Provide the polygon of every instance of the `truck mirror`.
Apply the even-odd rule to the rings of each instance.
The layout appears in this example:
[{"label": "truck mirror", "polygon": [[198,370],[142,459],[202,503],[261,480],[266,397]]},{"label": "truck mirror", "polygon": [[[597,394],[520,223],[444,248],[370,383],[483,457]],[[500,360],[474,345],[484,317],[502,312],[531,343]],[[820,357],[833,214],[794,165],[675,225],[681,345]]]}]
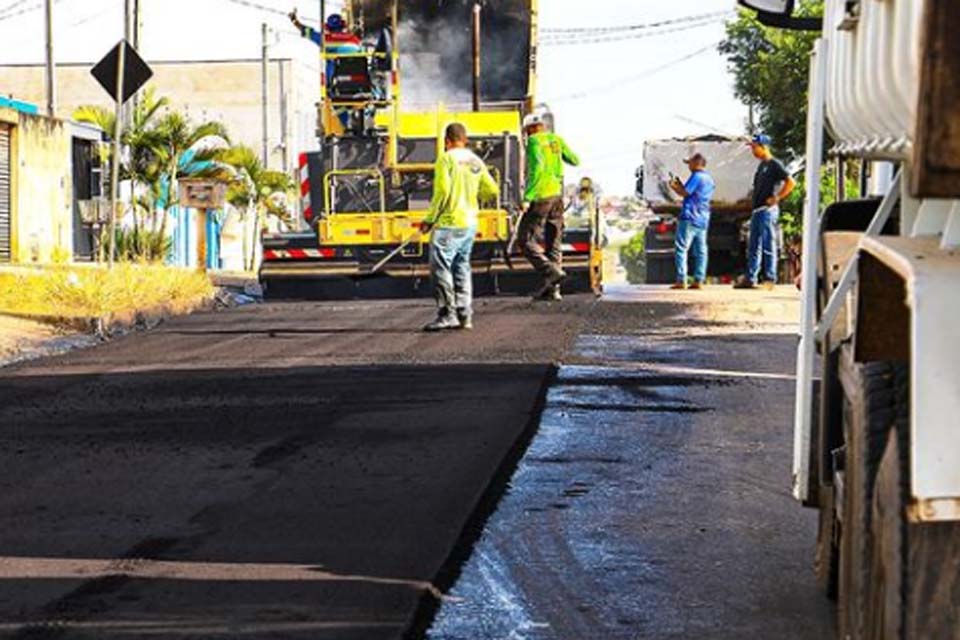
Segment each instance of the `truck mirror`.
[{"label": "truck mirror", "polygon": [[784,16],[789,16],[793,13],[794,0],[739,0],[739,4],[744,6],[759,13],[777,14]]},{"label": "truck mirror", "polygon": [[793,17],[795,0],[738,0],[739,4],[756,12],[758,21],[765,26],[781,29],[799,31],[822,31],[823,25],[823,18],[811,17]]}]

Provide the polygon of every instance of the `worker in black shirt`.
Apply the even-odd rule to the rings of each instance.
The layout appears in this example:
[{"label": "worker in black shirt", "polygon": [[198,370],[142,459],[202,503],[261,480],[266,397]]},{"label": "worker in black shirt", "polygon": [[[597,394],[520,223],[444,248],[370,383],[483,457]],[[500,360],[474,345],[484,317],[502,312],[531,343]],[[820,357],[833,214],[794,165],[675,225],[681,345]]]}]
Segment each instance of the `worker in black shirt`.
[{"label": "worker in black shirt", "polygon": [[780,161],[773,157],[770,147],[772,141],[769,136],[761,134],[753,137],[750,144],[753,154],[760,162],[754,178],[752,212],[746,275],[738,280],[734,287],[740,289],[758,289],[762,269],[764,287],[771,287],[777,283],[778,259],[778,247],[777,226],[780,212],[779,203],[790,195],[796,187],[796,182]]}]

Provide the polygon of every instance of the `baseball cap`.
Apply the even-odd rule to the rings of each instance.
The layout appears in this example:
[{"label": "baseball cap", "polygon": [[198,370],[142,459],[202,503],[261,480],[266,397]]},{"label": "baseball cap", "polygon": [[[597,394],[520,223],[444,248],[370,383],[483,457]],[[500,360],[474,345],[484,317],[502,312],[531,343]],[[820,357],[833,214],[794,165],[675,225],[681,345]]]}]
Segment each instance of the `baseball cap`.
[{"label": "baseball cap", "polygon": [[750,145],[755,145],[770,146],[772,143],[772,138],[765,134],[758,134],[753,136],[749,144]]},{"label": "baseball cap", "polygon": [[528,115],[524,117],[522,125],[524,129],[534,126],[544,124],[543,118],[541,114],[535,112]]},{"label": "baseball cap", "polygon": [[696,153],[687,158],[683,162],[688,165],[692,163],[702,162],[705,166],[707,163],[707,158],[700,153]]}]

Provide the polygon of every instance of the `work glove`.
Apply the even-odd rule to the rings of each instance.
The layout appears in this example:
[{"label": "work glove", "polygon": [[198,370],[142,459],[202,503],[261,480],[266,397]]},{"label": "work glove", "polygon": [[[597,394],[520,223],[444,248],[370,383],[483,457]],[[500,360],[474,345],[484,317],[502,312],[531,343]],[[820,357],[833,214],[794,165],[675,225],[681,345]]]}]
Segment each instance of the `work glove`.
[{"label": "work glove", "polygon": [[423,235],[429,234],[433,229],[436,223],[432,222],[424,221],[420,223],[420,233]]}]

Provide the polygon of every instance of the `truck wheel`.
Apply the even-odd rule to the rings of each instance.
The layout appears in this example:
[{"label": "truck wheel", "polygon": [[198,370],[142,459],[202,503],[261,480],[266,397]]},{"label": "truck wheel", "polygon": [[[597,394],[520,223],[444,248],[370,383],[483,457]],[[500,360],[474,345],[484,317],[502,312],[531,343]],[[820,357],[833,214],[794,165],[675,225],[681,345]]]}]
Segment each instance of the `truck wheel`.
[{"label": "truck wheel", "polygon": [[839,561],[840,551],[837,543],[838,535],[835,514],[835,494],[832,486],[822,486],[819,491],[819,518],[818,535],[815,560],[815,567],[818,583],[829,599],[833,600],[837,598],[839,575]]},{"label": "truck wheel", "polygon": [[872,638],[866,635],[865,623],[869,585],[872,581],[872,543],[871,530],[873,494],[877,470],[884,452],[887,436],[893,426],[906,422],[905,403],[899,399],[903,394],[897,391],[906,388],[906,372],[904,367],[882,362],[862,364],[855,363],[852,345],[843,345],[840,357],[840,378],[844,393],[843,423],[845,447],[839,571],[839,622],[841,638],[853,640]]},{"label": "truck wheel", "polygon": [[819,516],[818,537],[815,560],[815,566],[818,582],[829,599],[836,601],[838,594],[840,549],[839,544],[841,530],[837,517],[838,501],[833,466],[834,460],[833,451],[842,445],[843,401],[843,390],[839,378],[840,349],[831,348],[829,341],[825,341],[822,348],[829,353],[822,360],[822,380],[815,387],[817,422],[813,436],[810,466],[812,482],[809,490],[816,491],[816,504]]},{"label": "truck wheel", "polygon": [[875,529],[873,552],[873,573],[875,580],[871,590],[868,617],[868,637],[883,640],[944,639],[960,639],[960,523],[912,524],[906,519],[906,509],[910,501],[909,430],[899,429],[890,433],[877,478],[872,510]]}]

